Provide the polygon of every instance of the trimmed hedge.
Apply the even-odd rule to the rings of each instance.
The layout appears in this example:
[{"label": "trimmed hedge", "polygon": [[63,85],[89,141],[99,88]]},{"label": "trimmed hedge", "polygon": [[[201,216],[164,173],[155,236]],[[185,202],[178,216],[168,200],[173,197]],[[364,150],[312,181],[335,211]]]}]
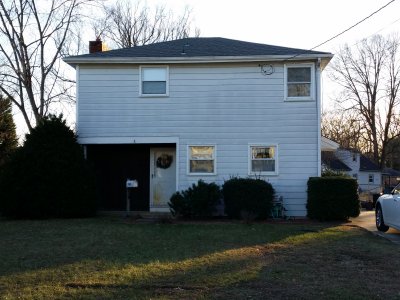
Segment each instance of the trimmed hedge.
[{"label": "trimmed hedge", "polygon": [[0,212],[5,216],[16,218],[39,218],[62,217],[82,217],[93,216],[96,211],[96,204],[94,182],[94,178],[84,159],[82,148],[77,142],[74,132],[67,127],[62,117],[50,116],[39,123],[26,138],[24,145],[17,150],[1,171],[0,178]]},{"label": "trimmed hedge", "polygon": [[219,202],[221,198],[221,192],[220,188],[217,184],[213,183],[206,183],[200,179],[197,184],[194,184],[186,190],[179,192],[174,193],[170,199],[169,205],[172,215],[178,217],[183,217],[187,218],[194,217],[208,217],[212,216],[216,209],[216,206]]},{"label": "trimmed hedge", "polygon": [[360,213],[360,203],[358,195],[358,185],[356,180],[352,178],[340,177],[337,176],[333,177],[311,177],[308,181],[308,200],[307,205],[308,217],[311,219],[317,219],[322,221],[341,220],[346,220],[350,217],[357,217]]},{"label": "trimmed hedge", "polygon": [[231,178],[224,183],[222,190],[225,207],[225,212],[229,218],[239,219],[240,218],[249,218],[264,219],[268,217],[270,213],[275,192],[271,184],[261,179],[243,178]]}]

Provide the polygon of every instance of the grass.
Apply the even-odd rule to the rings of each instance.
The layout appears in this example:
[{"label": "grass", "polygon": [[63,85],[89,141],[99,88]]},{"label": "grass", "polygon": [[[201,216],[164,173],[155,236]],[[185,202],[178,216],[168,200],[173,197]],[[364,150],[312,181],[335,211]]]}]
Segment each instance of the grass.
[{"label": "grass", "polygon": [[322,224],[253,224],[249,225],[236,223],[206,224],[131,224],[119,219],[92,219],[31,221],[0,221],[0,299],[229,299],[395,299],[400,299],[400,287],[398,280],[400,273],[399,246],[372,235],[357,227]]}]

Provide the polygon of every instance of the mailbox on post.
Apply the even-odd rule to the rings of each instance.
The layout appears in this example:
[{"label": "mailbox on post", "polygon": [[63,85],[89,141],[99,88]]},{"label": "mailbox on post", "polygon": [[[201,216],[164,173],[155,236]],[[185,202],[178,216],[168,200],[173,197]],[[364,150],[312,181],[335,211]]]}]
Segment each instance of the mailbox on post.
[{"label": "mailbox on post", "polygon": [[130,200],[131,190],[138,187],[138,182],[137,180],[127,179],[126,182],[126,217],[129,217],[130,209]]},{"label": "mailbox on post", "polygon": [[135,188],[138,187],[138,183],[137,180],[135,180],[127,179],[126,183],[126,187],[127,189],[131,188]]}]

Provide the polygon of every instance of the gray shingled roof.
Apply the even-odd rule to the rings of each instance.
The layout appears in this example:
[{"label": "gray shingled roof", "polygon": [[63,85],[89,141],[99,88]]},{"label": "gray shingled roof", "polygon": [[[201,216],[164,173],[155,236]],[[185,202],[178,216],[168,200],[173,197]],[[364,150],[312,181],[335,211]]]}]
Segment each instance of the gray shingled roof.
[{"label": "gray shingled roof", "polygon": [[400,175],[400,171],[390,168],[384,168],[382,171],[382,175],[392,176],[395,177],[399,177]]},{"label": "gray shingled roof", "polygon": [[203,38],[187,38],[141,46],[107,51],[70,57],[68,58],[110,58],[133,57],[198,57],[229,56],[250,56],[273,55],[285,56],[286,55],[300,55],[305,54],[312,55],[331,54],[326,52],[320,52],[301,49],[283,47],[235,40],[217,37],[209,38],[201,37]]},{"label": "gray shingled roof", "polygon": [[380,169],[378,165],[377,165],[365,156],[364,155],[360,155],[360,171],[380,171]]},{"label": "gray shingled roof", "polygon": [[326,165],[330,169],[336,171],[351,171],[351,168],[350,168],[344,163],[336,157],[334,153],[330,151],[322,151],[321,153],[321,157],[322,163]]}]

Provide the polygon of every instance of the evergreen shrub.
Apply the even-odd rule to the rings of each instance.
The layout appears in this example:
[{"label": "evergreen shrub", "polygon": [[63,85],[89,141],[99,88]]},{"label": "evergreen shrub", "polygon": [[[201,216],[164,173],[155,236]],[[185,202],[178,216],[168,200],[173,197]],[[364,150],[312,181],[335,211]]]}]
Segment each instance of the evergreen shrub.
[{"label": "evergreen shrub", "polygon": [[211,217],[216,210],[216,206],[221,199],[221,191],[219,186],[215,183],[206,183],[200,179],[197,184],[194,184],[186,190],[176,193],[172,196],[170,200],[169,205],[171,212],[174,216],[187,218],[192,217]]},{"label": "evergreen shrub", "polygon": [[257,219],[266,219],[270,213],[275,192],[271,184],[261,179],[245,178],[239,178],[235,177],[226,181],[223,186],[222,190],[225,207],[225,212],[229,218],[233,218],[238,219],[244,216],[253,216]]},{"label": "evergreen shrub", "polygon": [[77,142],[75,134],[66,124],[62,117],[51,116],[42,120],[26,137],[24,145],[17,150],[3,168],[0,177],[0,212],[5,216],[19,218],[81,217],[94,216],[96,209],[94,178],[85,161],[82,148]]},{"label": "evergreen shrub", "polygon": [[360,213],[360,203],[358,195],[358,185],[356,180],[352,178],[335,176],[333,177],[311,177],[308,181],[308,193],[307,210],[309,218],[323,221],[340,220],[346,220],[350,217],[357,217]]}]

